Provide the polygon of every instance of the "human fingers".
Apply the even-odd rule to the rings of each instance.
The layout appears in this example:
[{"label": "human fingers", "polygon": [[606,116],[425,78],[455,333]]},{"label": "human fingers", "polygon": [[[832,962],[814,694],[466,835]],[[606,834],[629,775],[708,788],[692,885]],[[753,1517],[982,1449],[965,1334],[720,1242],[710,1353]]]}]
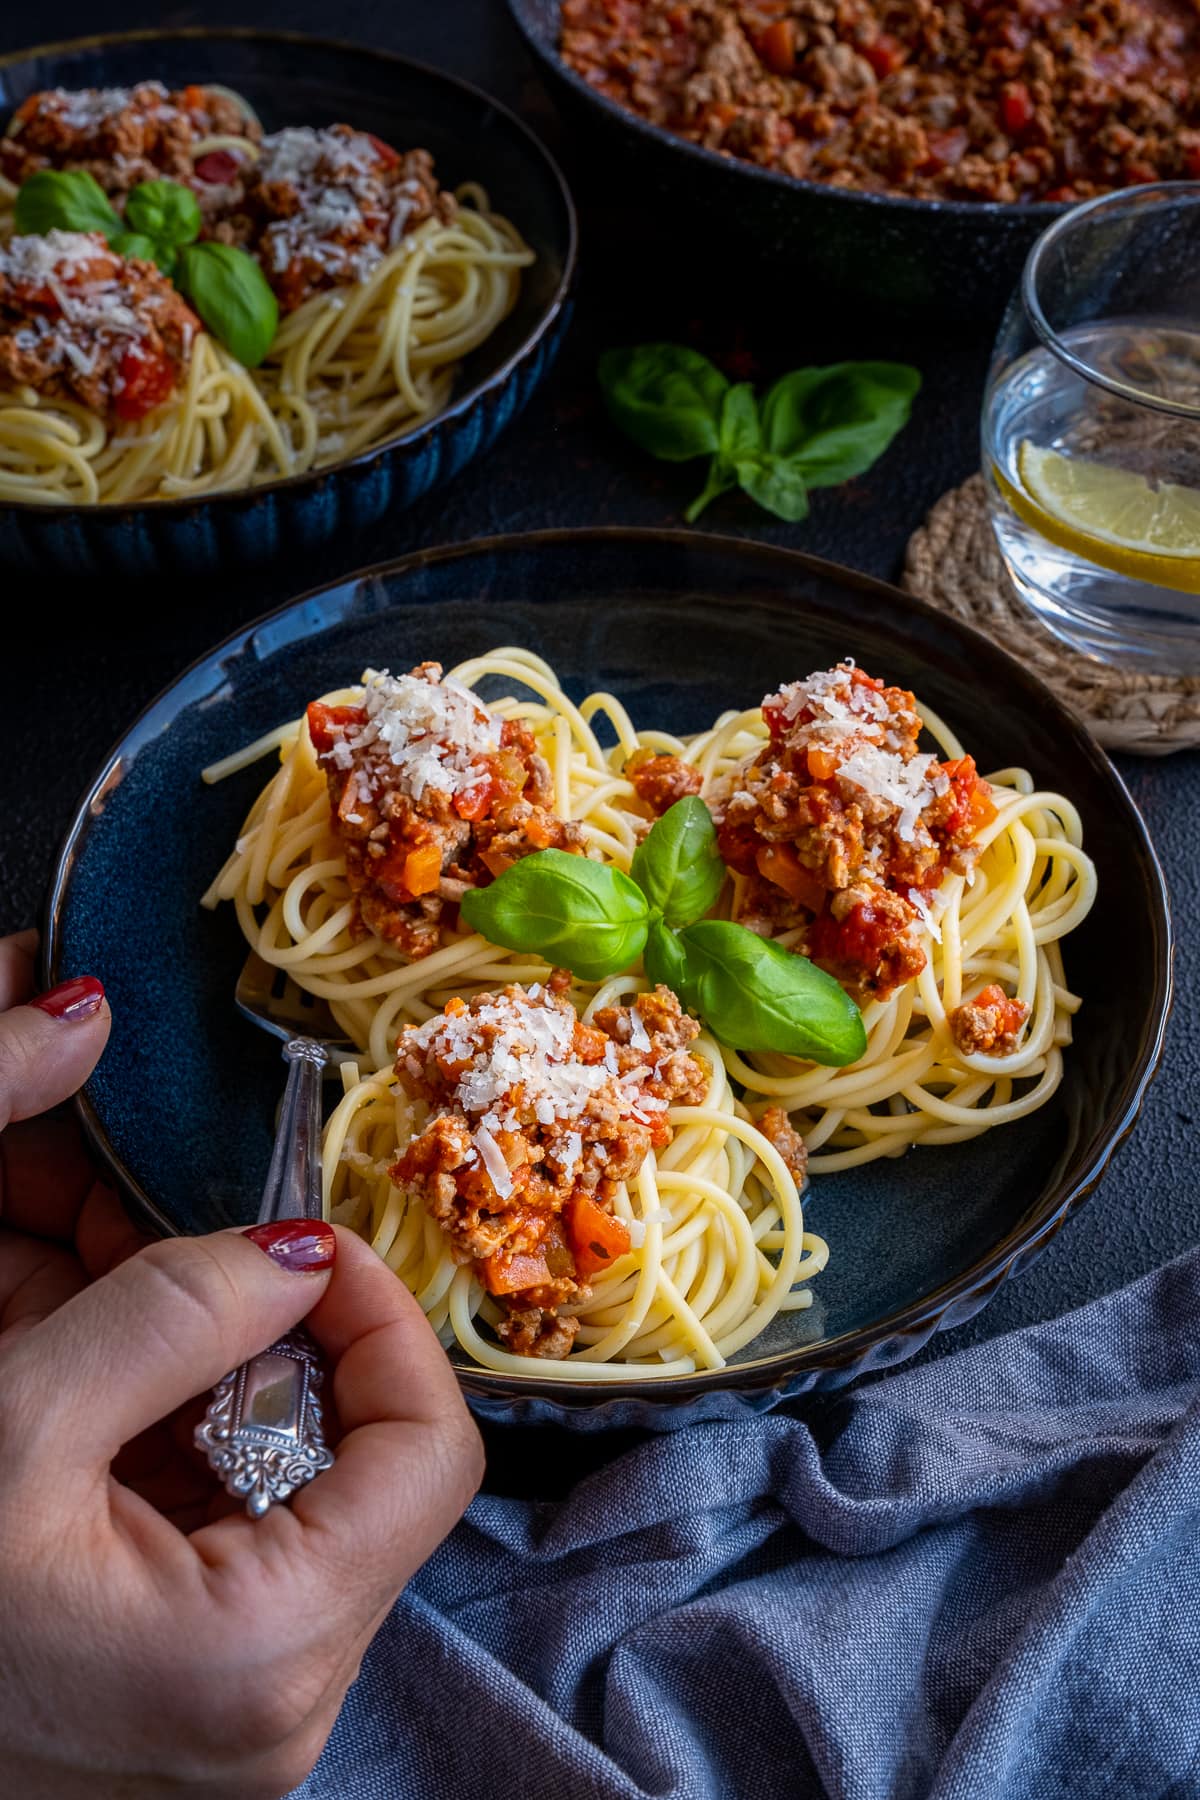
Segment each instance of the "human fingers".
[{"label": "human fingers", "polygon": [[29,1118],[13,1125],[0,1136],[0,1219],[11,1229],[69,1242],[74,1234],[83,1205],[97,1178],[74,1118],[67,1116]]},{"label": "human fingers", "polygon": [[466,1509],[483,1475],[483,1448],[448,1359],[414,1297],[381,1260],[355,1234],[339,1229],[335,1275],[306,1324],[333,1366],[333,1398],[342,1433],[333,1467],[302,1488],[290,1502],[290,1517],[270,1515],[258,1524],[231,1517],[193,1536],[193,1544],[204,1558],[216,1564],[267,1545],[270,1534],[294,1541],[297,1520],[303,1532],[291,1572],[302,1566],[310,1586],[300,1597],[310,1604],[314,1582],[325,1606],[337,1605],[357,1619],[368,1620],[387,1607],[416,1568],[432,1553]]},{"label": "human fingers", "polygon": [[93,1180],[75,1224],[75,1246],[76,1254],[89,1281],[99,1280],[131,1256],[158,1240],[152,1234],[142,1231],[130,1217],[117,1194],[102,1182]]},{"label": "human fingers", "polygon": [[0,939],[0,1012],[24,1002],[33,994],[35,985],[35,960],[39,935],[33,930],[26,930]]},{"label": "human fingers", "polygon": [[0,1014],[0,1132],[9,1124],[49,1110],[75,1092],[88,1077],[104,1049],[111,1021],[101,982],[90,976],[63,983],[26,1004],[17,1005]]},{"label": "human fingers", "polygon": [[0,1231],[0,1335],[26,1329],[39,1322],[77,1293],[87,1280],[76,1257],[66,1248],[23,1233]]},{"label": "human fingers", "polygon": [[0,1338],[0,1399],[16,1420],[6,1437],[24,1459],[52,1458],[60,1481],[72,1472],[92,1479],[124,1443],[272,1343],[304,1317],[325,1289],[335,1249],[334,1231],[320,1222],[287,1221],[246,1234],[233,1230],[199,1238],[178,1238],[152,1244],[83,1290],[8,1348]]}]

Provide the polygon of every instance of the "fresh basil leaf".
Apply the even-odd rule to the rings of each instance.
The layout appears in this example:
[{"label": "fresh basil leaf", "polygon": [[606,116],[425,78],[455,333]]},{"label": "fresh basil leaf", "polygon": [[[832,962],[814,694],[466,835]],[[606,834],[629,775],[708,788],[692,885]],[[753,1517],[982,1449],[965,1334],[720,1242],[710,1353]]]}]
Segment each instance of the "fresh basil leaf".
[{"label": "fresh basil leaf", "polygon": [[842,1066],[856,1061],[866,1051],[866,1035],[860,1011],[834,978],[790,950],[728,921],[700,920],[678,936],[685,958],[684,999],[721,1041],[741,1051],[777,1051],[829,1066]]},{"label": "fresh basil leaf", "polygon": [[641,952],[646,939],[648,912],[645,897],[635,883],[621,871],[581,856],[551,849],[523,857],[486,888],[467,890],[460,908],[467,923],[491,942],[509,949],[535,953],[588,981],[600,981],[629,967]]},{"label": "fresh basil leaf", "polygon": [[741,488],[762,507],[776,516],[790,522],[799,522],[807,516],[809,509],[806,482],[795,466],[786,460],[771,455],[760,461],[737,464],[737,476]]},{"label": "fresh basil leaf", "polygon": [[762,405],[762,440],[768,454],[786,460],[810,488],[837,485],[865,471],[880,457],[907,420],[921,379],[918,371],[906,365],[877,362],[850,362],[819,368],[804,368],[783,377],[770,389]]},{"label": "fresh basil leaf", "polygon": [[650,981],[667,986],[686,1006],[688,1002],[686,991],[687,976],[685,955],[679,939],[667,926],[660,916],[651,916],[643,956],[645,973]]},{"label": "fresh basil leaf", "polygon": [[131,229],[166,245],[179,246],[193,242],[199,235],[202,220],[197,198],[191,189],[175,181],[161,179],[138,184],[130,191],[125,208],[126,223]]},{"label": "fresh basil leaf", "polygon": [[631,876],[643,892],[651,908],[659,910],[668,926],[677,929],[702,917],[714,903],[725,881],[725,866],[718,851],[715,826],[708,808],[698,796],[688,796],[675,803],[658,819],[633,855]]},{"label": "fresh basil leaf", "polygon": [[169,275],[175,266],[176,253],[173,248],[159,244],[143,234],[135,232],[122,232],[110,238],[110,247],[118,254],[126,258],[134,257],[155,263],[163,273]]},{"label": "fresh basil leaf", "polygon": [[278,303],[257,262],[247,252],[223,243],[205,242],[180,246],[175,284],[190,299],[207,328],[245,367],[257,367],[269,350],[278,326]]},{"label": "fresh basil leaf", "polygon": [[95,178],[84,170],[46,170],[37,171],[22,184],[15,201],[15,230],[18,235],[45,235],[55,229],[82,232],[98,232],[106,238],[123,231],[123,224]]},{"label": "fresh basil leaf", "polygon": [[752,387],[749,383],[741,383],[727,389],[722,404],[720,422],[720,454],[725,461],[736,466],[740,461],[754,457],[759,453],[761,445],[761,432],[758,408]]},{"label": "fresh basil leaf", "polygon": [[685,347],[668,344],[650,344],[627,349],[616,349],[603,353],[598,366],[598,376],[607,409],[614,422],[642,447],[662,460],[681,461],[718,451],[722,402],[730,383],[706,357]]},{"label": "fresh basil leaf", "polygon": [[689,523],[694,522],[712,501],[737,484],[737,474],[735,468],[719,455],[714,455],[711,461],[705,485],[701,492],[685,511],[684,518]]}]

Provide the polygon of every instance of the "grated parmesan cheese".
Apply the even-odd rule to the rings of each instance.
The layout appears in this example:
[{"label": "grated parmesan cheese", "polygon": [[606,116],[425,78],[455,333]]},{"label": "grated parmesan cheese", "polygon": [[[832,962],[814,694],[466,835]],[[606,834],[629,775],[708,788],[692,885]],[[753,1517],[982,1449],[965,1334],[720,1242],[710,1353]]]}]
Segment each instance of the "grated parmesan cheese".
[{"label": "grated parmesan cheese", "polygon": [[871,745],[863,745],[843,760],[837,770],[838,776],[894,809],[897,814],[896,835],[907,841],[913,841],[916,826],[925,808],[950,789],[950,781],[935,755],[917,755],[906,761],[897,754]]},{"label": "grated parmesan cheese", "polygon": [[941,943],[942,937],[939,923],[927,901],[919,889],[910,888],[907,892],[907,900],[917,914],[935,942]]},{"label": "grated parmesan cheese", "polygon": [[[430,790],[454,796],[478,786],[483,778],[478,759],[500,749],[501,725],[466,687],[453,680],[430,682],[413,675],[394,677],[387,671],[366,671],[363,684],[363,704],[367,716],[362,728],[334,741],[329,755],[338,767],[349,768],[360,752],[376,749],[390,767],[389,778],[418,802]],[[359,779],[371,786],[374,761],[359,764]]]},{"label": "grated parmesan cheese", "polygon": [[[574,1051],[576,1016],[570,1005],[540,987],[536,995],[531,991],[479,997],[470,1010],[440,1015],[403,1033],[403,1067],[418,1080],[424,1071],[422,1056],[437,1067],[457,1070],[450,1099],[471,1124],[471,1139],[499,1197],[508,1198],[513,1181],[497,1139],[500,1132],[520,1132],[531,1120],[540,1126],[573,1125],[589,1116],[614,1123],[623,1119],[647,1124],[667,1109],[668,1101],[644,1091],[646,1082],[662,1072],[649,1062],[617,1075],[606,1059],[600,1064],[583,1063]],[[563,1177],[572,1178],[584,1155],[583,1131],[576,1129],[562,1133],[549,1150]],[[603,1144],[588,1145],[600,1164],[608,1160]]]},{"label": "grated parmesan cheese", "polygon": [[920,719],[910,708],[890,707],[881,691],[853,680],[854,664],[849,657],[831,669],[815,672],[765,697],[763,704],[779,711],[792,728],[788,739],[798,745],[838,738],[860,737],[897,751],[920,733]]}]

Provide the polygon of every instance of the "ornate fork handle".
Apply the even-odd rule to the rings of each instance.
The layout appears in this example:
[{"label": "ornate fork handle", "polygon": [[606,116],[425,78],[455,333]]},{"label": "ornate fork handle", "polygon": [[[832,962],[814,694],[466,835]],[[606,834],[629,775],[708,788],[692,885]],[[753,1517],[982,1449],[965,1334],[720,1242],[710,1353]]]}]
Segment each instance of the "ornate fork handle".
[{"label": "ornate fork handle", "polygon": [[[298,1327],[219,1381],[194,1440],[231,1495],[244,1499],[249,1515],[260,1518],[273,1503],[286,1500],[298,1487],[332,1464],[333,1455],[325,1444],[319,1392],[323,1377],[316,1347],[303,1327]],[[320,1112],[321,1072],[328,1058],[326,1047],[314,1039],[294,1038],[282,1050],[289,1071],[271,1160],[257,1223],[262,1224],[290,1218],[319,1218],[321,1213]]]}]

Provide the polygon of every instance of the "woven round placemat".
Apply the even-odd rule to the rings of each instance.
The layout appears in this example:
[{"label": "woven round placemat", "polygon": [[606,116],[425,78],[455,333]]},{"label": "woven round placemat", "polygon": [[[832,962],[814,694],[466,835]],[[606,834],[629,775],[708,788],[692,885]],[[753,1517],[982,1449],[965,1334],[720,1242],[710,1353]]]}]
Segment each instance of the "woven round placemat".
[{"label": "woven round placemat", "polygon": [[988,518],[983,478],[978,474],[942,497],[909,542],[902,582],[906,589],[977,627],[1033,669],[1109,749],[1155,756],[1200,745],[1200,678],[1147,675],[1106,667],[1061,643],[1028,610],[1014,590],[999,553]]}]

